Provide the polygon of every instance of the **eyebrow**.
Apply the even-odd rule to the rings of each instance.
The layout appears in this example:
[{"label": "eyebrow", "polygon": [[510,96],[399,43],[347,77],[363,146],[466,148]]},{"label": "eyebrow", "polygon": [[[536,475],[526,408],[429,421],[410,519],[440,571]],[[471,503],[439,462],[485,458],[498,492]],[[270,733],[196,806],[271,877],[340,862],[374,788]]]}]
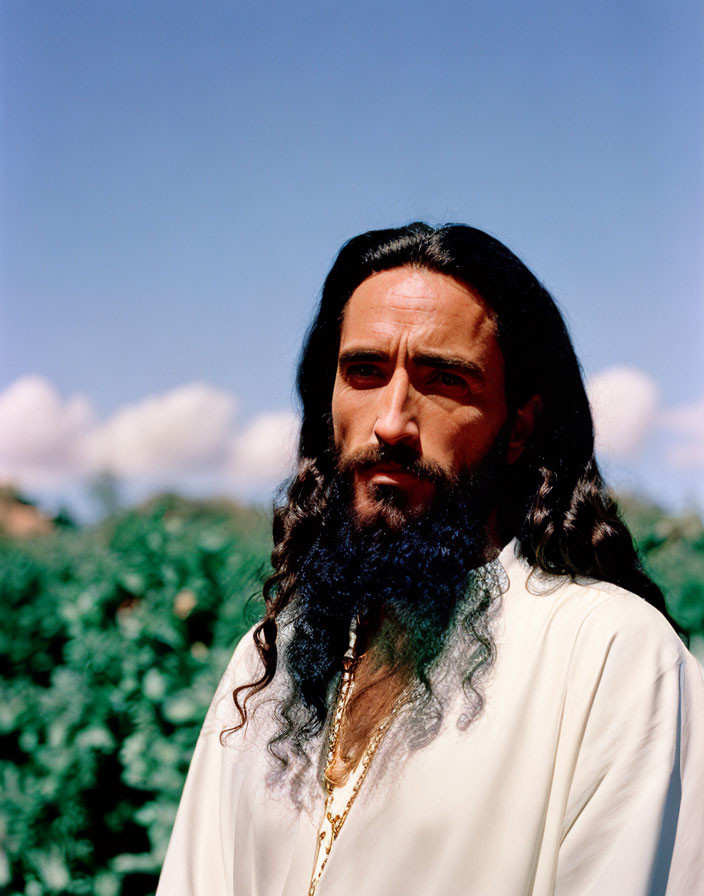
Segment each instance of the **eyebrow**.
[{"label": "eyebrow", "polygon": [[462,358],[426,352],[415,356],[412,359],[415,364],[422,366],[429,366],[437,369],[461,372],[470,377],[481,382],[485,381],[485,375],[481,366],[474,362]]},{"label": "eyebrow", "polygon": [[[485,373],[481,366],[474,362],[459,357],[427,352],[412,356],[412,362],[419,366],[428,366],[436,369],[460,372],[482,383],[485,381]],[[338,360],[339,365],[354,363],[376,361],[388,361],[388,355],[384,352],[372,349],[354,348],[340,352]]]},{"label": "eyebrow", "polygon": [[350,349],[339,352],[338,361],[339,365],[363,361],[387,361],[389,356],[385,353],[377,350],[369,349]]}]

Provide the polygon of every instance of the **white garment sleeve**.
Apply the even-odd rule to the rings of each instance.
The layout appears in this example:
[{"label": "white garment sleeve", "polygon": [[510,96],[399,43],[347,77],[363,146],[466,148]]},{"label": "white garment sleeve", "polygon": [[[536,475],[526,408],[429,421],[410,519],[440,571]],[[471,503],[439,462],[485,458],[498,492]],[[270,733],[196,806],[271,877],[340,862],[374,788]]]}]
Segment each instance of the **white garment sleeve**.
[{"label": "white garment sleeve", "polygon": [[240,642],[222,678],[212,701],[195,747],[155,896],[232,896],[232,846],[234,835],[230,805],[237,800],[238,794],[233,792],[232,768],[220,741],[221,731],[238,723],[232,697],[234,685],[253,680],[260,674],[252,655],[256,656],[250,631]]},{"label": "white garment sleeve", "polygon": [[230,896],[227,880],[227,868],[221,848],[220,811],[220,748],[218,731],[200,733],[190,766],[155,896]]},{"label": "white garment sleeve", "polygon": [[582,702],[583,725],[567,803],[555,883],[555,896],[693,896],[704,893],[704,684],[700,668],[656,611],[646,608],[615,632],[608,617],[592,619],[592,632],[581,642],[591,648],[576,654],[570,687],[575,698],[568,698],[566,712],[570,712],[570,699]]}]

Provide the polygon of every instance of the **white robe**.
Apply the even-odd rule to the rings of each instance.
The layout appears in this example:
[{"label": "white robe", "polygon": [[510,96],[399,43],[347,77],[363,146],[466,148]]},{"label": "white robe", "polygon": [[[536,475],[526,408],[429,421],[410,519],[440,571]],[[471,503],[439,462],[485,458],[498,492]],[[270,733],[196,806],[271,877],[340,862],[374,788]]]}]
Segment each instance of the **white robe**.
[{"label": "white robe", "polygon": [[[704,893],[704,685],[701,669],[660,614],[641,599],[613,585],[533,575],[524,561],[516,557],[514,540],[499,555],[509,580],[493,630],[498,652],[491,673],[482,686],[486,700],[482,714],[463,732],[455,724],[462,705],[446,712],[441,732],[427,745],[395,763],[392,730],[382,744],[331,853],[317,890],[317,896],[549,896],[696,896]],[[272,762],[266,750],[267,726],[254,724],[222,746],[219,732],[239,722],[230,697],[233,686],[254,679],[260,667],[249,635],[238,647],[216,693],[195,749],[156,896],[307,896],[325,793],[316,783],[313,801],[300,808],[266,785]]]}]

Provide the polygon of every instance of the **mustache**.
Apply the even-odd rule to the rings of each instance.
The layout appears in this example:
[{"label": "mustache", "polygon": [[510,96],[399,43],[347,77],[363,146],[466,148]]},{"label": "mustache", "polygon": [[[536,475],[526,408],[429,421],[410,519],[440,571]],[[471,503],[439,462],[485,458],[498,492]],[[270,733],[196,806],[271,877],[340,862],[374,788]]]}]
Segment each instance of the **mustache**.
[{"label": "mustache", "polygon": [[442,483],[456,485],[458,481],[458,475],[444,468],[440,463],[420,457],[415,449],[403,444],[383,444],[366,446],[338,456],[336,462],[338,472],[345,475],[363,471],[382,464],[394,464],[401,471],[422,479],[427,479],[436,484]]}]

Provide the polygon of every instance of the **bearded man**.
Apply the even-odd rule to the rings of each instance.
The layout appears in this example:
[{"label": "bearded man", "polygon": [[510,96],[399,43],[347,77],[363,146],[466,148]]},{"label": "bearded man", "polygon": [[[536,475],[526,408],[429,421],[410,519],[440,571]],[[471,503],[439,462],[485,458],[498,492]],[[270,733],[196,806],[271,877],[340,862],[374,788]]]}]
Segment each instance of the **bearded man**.
[{"label": "bearded man", "polygon": [[198,740],[157,892],[198,896],[382,896],[565,894],[572,896],[682,896],[704,892],[700,843],[704,822],[704,682],[665,608],[662,594],[642,570],[629,533],[608,496],[594,458],[592,419],[576,358],[562,318],[548,292],[506,247],[481,231],[457,224],[433,228],[420,224],[356,236],[342,248],[326,281],[297,375],[302,412],[298,470],[274,519],[273,573],[264,586],[265,616],[238,647],[217,691]]}]

